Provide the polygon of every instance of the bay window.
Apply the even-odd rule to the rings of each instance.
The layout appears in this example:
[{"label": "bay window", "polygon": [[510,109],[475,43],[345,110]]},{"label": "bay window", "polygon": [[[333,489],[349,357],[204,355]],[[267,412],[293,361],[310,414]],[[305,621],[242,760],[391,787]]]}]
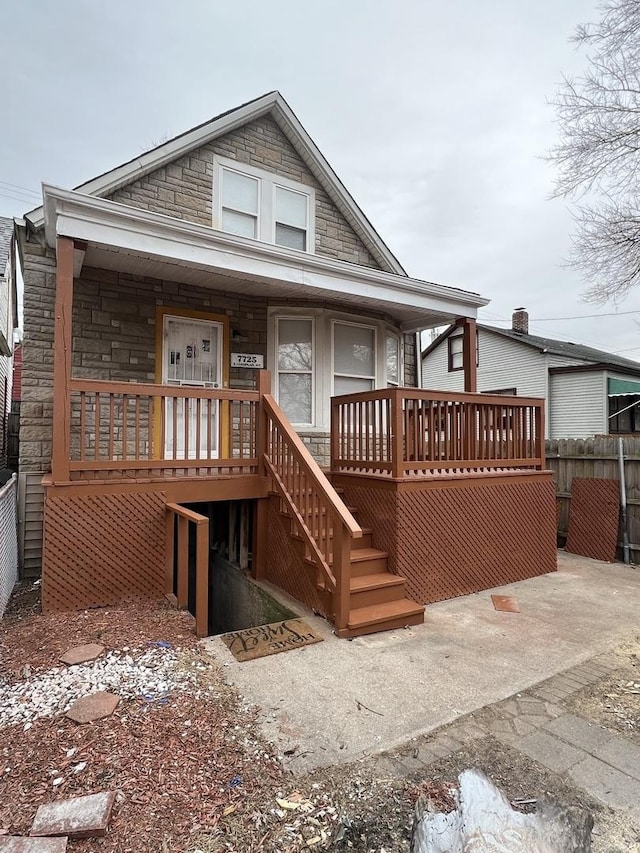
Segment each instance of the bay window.
[{"label": "bay window", "polygon": [[274,308],[269,308],[268,365],[274,376],[274,395],[290,421],[297,427],[326,432],[330,424],[330,397],[338,395],[370,391],[377,388],[396,387],[402,384],[402,335],[383,320],[360,319],[348,314],[321,308]]},{"label": "bay window", "polygon": [[308,318],[278,318],[277,323],[277,393],[279,404],[290,421],[295,424],[313,424],[313,320]]},{"label": "bay window", "polygon": [[375,328],[335,320],[333,324],[333,361],[334,365],[333,388],[333,395],[346,394],[372,390],[376,383],[376,335]]}]

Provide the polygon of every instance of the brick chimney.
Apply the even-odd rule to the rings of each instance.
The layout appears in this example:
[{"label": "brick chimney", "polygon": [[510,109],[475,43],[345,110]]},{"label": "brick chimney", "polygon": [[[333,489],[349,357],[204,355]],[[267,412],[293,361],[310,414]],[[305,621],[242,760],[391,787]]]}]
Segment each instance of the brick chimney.
[{"label": "brick chimney", "polygon": [[528,334],[529,318],[528,313],[523,307],[514,309],[512,316],[512,331],[524,334]]}]

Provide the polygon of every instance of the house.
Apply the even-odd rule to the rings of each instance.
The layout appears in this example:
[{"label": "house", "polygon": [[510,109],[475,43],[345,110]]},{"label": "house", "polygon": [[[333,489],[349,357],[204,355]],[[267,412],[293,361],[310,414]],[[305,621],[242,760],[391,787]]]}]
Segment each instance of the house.
[{"label": "house", "polygon": [[[44,610],[105,605],[123,597],[165,594],[194,609],[198,634],[208,632],[209,541],[227,537],[229,552],[258,579],[271,582],[332,620],[340,637],[421,622],[425,602],[555,569],[554,493],[550,473],[544,470],[541,401],[502,400],[485,413],[475,391],[475,317],[486,300],[476,294],[409,277],[328,164],[280,93],[272,92],[225,113],[71,190],[43,185],[43,206],[27,214],[17,227],[25,286],[20,458],[21,486],[31,515],[24,522],[30,560],[41,553]],[[462,330],[465,394],[432,396],[418,389],[418,330],[456,321]],[[486,413],[480,441],[470,419]],[[502,406],[519,414],[506,426]],[[190,562],[189,534],[196,554]]]},{"label": "house", "polygon": [[[584,345],[528,334],[528,313],[520,307],[513,312],[511,329],[504,329],[482,324],[477,324],[477,381],[480,392],[532,396],[544,398],[546,409],[546,437],[551,439],[568,438],[583,438],[603,434],[640,432],[640,363]],[[446,390],[461,390],[463,386],[461,367],[461,329],[453,323],[422,352],[422,386]]]},{"label": "house", "polygon": [[13,220],[0,216],[0,469],[4,469],[7,464],[8,434],[8,418],[11,407],[12,367],[14,332],[18,326],[18,314],[16,280],[13,262]]}]

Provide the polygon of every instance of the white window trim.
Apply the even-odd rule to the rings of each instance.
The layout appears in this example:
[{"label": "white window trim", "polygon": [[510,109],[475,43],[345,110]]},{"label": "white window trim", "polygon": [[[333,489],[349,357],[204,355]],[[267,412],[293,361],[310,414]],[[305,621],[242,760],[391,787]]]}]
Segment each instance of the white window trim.
[{"label": "white window trim", "polygon": [[404,384],[403,335],[397,328],[382,320],[373,320],[369,317],[363,317],[329,309],[310,309],[306,307],[291,307],[271,306],[268,312],[268,328],[267,365],[274,378],[274,394],[278,399],[277,340],[279,319],[313,319],[313,325],[313,420],[313,424],[295,424],[296,428],[309,432],[325,433],[329,430],[331,412],[330,399],[333,394],[334,361],[333,354],[333,327],[336,322],[372,328],[376,331],[376,376],[374,384],[375,389],[387,388],[386,363],[386,348],[379,343],[386,340],[387,335],[397,337],[400,343],[400,387]]},{"label": "white window trim", "polygon": [[[310,373],[311,377],[311,422],[307,423],[303,422],[292,422],[293,426],[303,429],[308,428],[312,428],[315,423],[316,416],[316,318],[312,315],[302,315],[287,313],[276,315],[274,323],[275,333],[273,337],[274,341],[274,358],[272,370],[272,375],[274,379],[274,390],[276,399],[279,400],[279,385],[280,371],[278,363],[279,320],[305,320],[311,322],[312,360],[312,365]],[[281,371],[285,373],[307,373],[307,371]]]},{"label": "white window trim", "polygon": [[[404,384],[403,380],[404,376],[404,336],[400,333],[387,328],[385,332],[384,341],[385,373],[387,387],[400,387]],[[397,382],[392,382],[386,372],[386,347],[388,339],[392,339],[396,342],[398,359],[397,364],[398,375],[397,376]]]},{"label": "white window trim", "polygon": [[[275,245],[276,220],[275,215],[275,188],[279,187],[296,192],[307,197],[307,234],[305,254],[315,254],[315,192],[314,188],[267,171],[223,157],[214,156],[213,205],[213,227],[222,232],[222,183],[224,169],[259,180],[258,195],[257,240]],[[296,252],[301,251],[284,246],[277,246],[282,250]]]}]

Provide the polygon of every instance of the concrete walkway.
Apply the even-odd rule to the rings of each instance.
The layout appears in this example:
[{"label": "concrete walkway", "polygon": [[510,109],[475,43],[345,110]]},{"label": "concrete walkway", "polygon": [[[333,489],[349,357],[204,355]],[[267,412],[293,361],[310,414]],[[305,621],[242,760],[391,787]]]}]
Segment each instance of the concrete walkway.
[{"label": "concrete walkway", "polygon": [[[345,641],[334,637],[327,622],[295,608],[326,637],[323,643],[238,664],[218,638],[205,641],[209,650],[225,665],[228,677],[248,701],[261,708],[260,720],[266,736],[283,751],[297,747],[291,766],[295,772],[355,759],[387,750],[434,730],[484,706],[493,704],[598,655],[637,629],[640,606],[640,571],[620,564],[607,564],[560,552],[557,572],[489,591],[427,606],[424,625]],[[515,596],[522,611],[518,614],[495,612],[490,598],[492,591]]]}]

